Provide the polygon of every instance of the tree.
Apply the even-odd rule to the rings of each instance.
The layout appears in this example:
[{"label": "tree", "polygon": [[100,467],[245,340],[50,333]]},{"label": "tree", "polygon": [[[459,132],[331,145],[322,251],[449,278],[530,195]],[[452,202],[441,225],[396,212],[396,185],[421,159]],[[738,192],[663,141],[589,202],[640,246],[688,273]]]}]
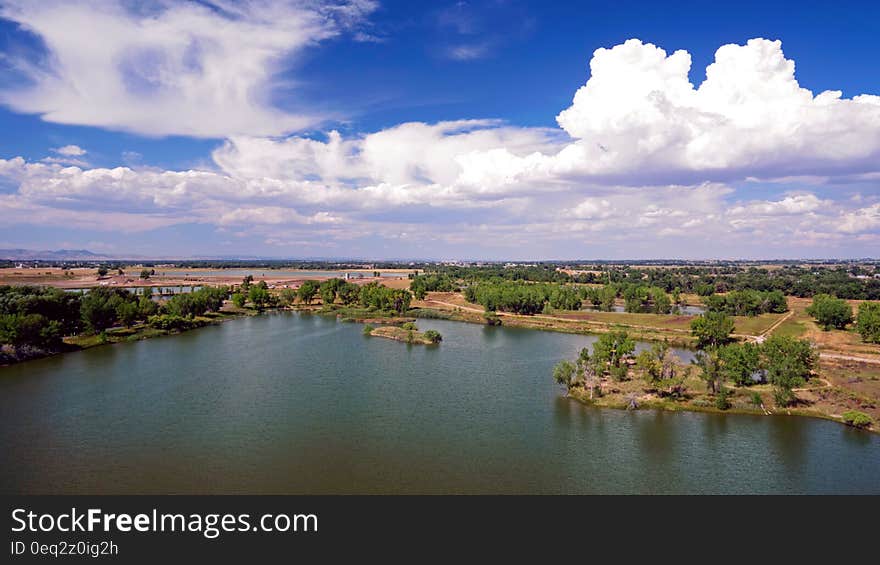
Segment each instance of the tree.
[{"label": "tree", "polygon": [[567,360],[557,363],[553,370],[553,378],[556,383],[564,385],[567,389],[571,388],[574,377],[576,373],[576,369],[575,364]]},{"label": "tree", "polygon": [[116,307],[116,315],[119,321],[126,327],[131,327],[139,317],[140,311],[137,303],[125,301],[127,302],[120,302]]},{"label": "tree", "polygon": [[551,291],[548,304],[554,309],[571,310],[579,310],[582,303],[578,292],[570,286],[560,286]]},{"label": "tree", "polygon": [[577,373],[582,379],[585,385],[590,391],[590,400],[594,399],[594,391],[598,388],[601,397],[601,380],[597,372],[596,364],[587,348],[582,348],[576,361],[576,369]]},{"label": "tree", "polygon": [[662,373],[662,365],[651,350],[643,350],[636,356],[636,367],[644,373],[647,382],[649,386],[653,386],[660,381]]},{"label": "tree", "polygon": [[628,366],[626,362],[632,355],[635,349],[635,343],[626,331],[612,331],[600,336],[593,346],[593,359],[599,374],[609,374],[616,380],[624,380],[628,372]]},{"label": "tree", "polygon": [[392,289],[390,299],[392,309],[401,314],[409,310],[412,296],[410,292],[404,289]]},{"label": "tree", "polygon": [[319,290],[322,301],[325,305],[332,305],[336,299],[339,291],[346,283],[343,279],[337,278],[331,278],[320,284]]},{"label": "tree", "polygon": [[246,303],[246,297],[242,293],[238,292],[233,293],[231,298],[234,305],[239,308],[243,308]]},{"label": "tree", "polygon": [[748,386],[755,383],[753,377],[760,369],[760,346],[750,343],[729,344],[718,349],[718,353],[722,364],[721,369],[725,379],[732,381],[738,386]]},{"label": "tree", "polygon": [[774,398],[778,406],[786,406],[791,404],[796,400],[793,389],[804,384],[810,377],[818,357],[809,341],[796,339],[789,336],[773,335],[762,344],[763,361],[767,371],[767,379],[774,387]]},{"label": "tree", "polygon": [[285,288],[280,292],[279,297],[279,303],[283,306],[289,306],[294,304],[296,299],[297,293],[296,289]]},{"label": "tree", "polygon": [[730,341],[730,335],[734,329],[734,320],[722,312],[706,312],[692,321],[691,326],[692,335],[697,338],[697,347],[701,348],[714,347],[718,347]]},{"label": "tree", "polygon": [[250,286],[248,293],[248,298],[257,310],[261,310],[270,302],[270,294],[266,286],[264,280],[259,284]]},{"label": "tree", "polygon": [[715,395],[723,386],[724,376],[722,369],[722,362],[717,348],[711,348],[705,351],[701,351],[697,353],[692,363],[700,369],[700,373],[698,376],[706,382],[708,391]]},{"label": "tree", "polygon": [[40,314],[30,313],[32,314],[8,314],[0,315],[0,344],[9,344],[16,348],[23,346],[30,346],[44,348],[54,348],[60,345],[62,336],[61,325],[57,320],[51,320]]},{"label": "tree", "polygon": [[807,308],[806,312],[816,319],[817,323],[822,326],[824,330],[839,329],[843,329],[853,320],[853,314],[851,306],[844,300],[825,294],[818,294],[814,296],[812,304]]},{"label": "tree", "polygon": [[103,277],[107,275],[109,271],[106,267],[101,267],[97,269],[97,274],[99,277]]},{"label": "tree", "polygon": [[139,317],[142,319],[146,319],[158,312],[159,307],[157,303],[152,300],[149,295],[145,294],[140,297],[138,303]]},{"label": "tree", "polygon": [[346,282],[336,290],[339,298],[344,305],[351,305],[358,302],[360,291],[360,287],[353,283]]},{"label": "tree", "polygon": [[151,275],[152,275],[151,270],[147,269],[143,269],[140,273],[140,277],[142,280],[146,280],[150,279]]},{"label": "tree", "polygon": [[859,305],[857,321],[857,329],[861,336],[863,341],[870,343],[880,343],[880,303],[876,302],[864,302]]},{"label": "tree", "polygon": [[306,280],[299,288],[297,293],[300,301],[310,305],[313,299],[320,289],[319,285],[316,281],[310,280]]},{"label": "tree", "polygon": [[88,329],[94,333],[100,333],[113,325],[117,318],[117,306],[122,302],[128,300],[134,300],[134,296],[124,290],[100,287],[91,289],[83,297],[81,303],[81,313],[83,321]]}]

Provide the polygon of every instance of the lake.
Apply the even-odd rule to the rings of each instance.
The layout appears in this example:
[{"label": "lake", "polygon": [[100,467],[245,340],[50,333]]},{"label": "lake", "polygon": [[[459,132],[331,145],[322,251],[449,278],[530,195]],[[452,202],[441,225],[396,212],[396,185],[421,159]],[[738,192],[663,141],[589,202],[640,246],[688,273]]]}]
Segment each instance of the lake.
[{"label": "lake", "polygon": [[361,334],[363,326],[316,315],[277,313],[231,321],[179,335],[93,349],[0,368],[0,493],[780,493],[880,493],[880,437],[820,419],[594,409],[567,399],[550,377],[553,365],[562,358],[573,358],[593,337],[420,319],[419,329],[437,329],[445,338],[439,346],[414,346]]}]

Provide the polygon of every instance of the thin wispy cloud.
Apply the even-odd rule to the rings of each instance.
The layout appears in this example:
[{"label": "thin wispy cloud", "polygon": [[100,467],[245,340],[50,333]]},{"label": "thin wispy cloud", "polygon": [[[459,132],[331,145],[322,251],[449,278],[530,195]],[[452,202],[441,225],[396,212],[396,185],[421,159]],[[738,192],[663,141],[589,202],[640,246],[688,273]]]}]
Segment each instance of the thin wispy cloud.
[{"label": "thin wispy cloud", "polygon": [[28,79],[25,86],[7,87],[0,91],[0,102],[19,112],[39,114],[49,122],[89,125],[156,136],[183,135],[202,137],[223,137],[236,134],[279,135],[315,125],[324,118],[304,108],[298,112],[281,111],[269,104],[277,75],[303,51],[356,27],[375,7],[375,3],[356,0],[349,2],[276,2],[253,0],[244,2],[171,0],[151,5],[134,4],[120,0],[70,2],[63,0],[28,1],[2,0],[0,15],[39,37],[47,49],[39,61],[17,60],[12,63]]}]

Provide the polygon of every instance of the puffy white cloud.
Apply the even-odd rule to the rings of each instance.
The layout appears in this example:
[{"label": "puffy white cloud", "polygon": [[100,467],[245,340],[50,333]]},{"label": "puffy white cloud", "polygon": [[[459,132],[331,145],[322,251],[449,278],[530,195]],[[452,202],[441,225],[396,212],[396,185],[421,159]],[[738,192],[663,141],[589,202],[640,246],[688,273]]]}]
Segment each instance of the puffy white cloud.
[{"label": "puffy white cloud", "polygon": [[86,150],[76,145],[66,145],[61,147],[52,149],[52,151],[56,153],[65,156],[72,157],[83,156],[88,152]]},{"label": "puffy white cloud", "polygon": [[43,61],[14,60],[14,65],[29,79],[29,86],[2,90],[0,102],[20,112],[41,114],[47,121],[105,127],[151,135],[179,134],[201,137],[223,137],[231,135],[279,135],[314,124],[321,117],[307,113],[293,114],[274,109],[268,101],[280,65],[307,47],[334,36],[356,24],[375,8],[375,3],[367,0],[316,2],[288,0],[204,1],[168,0],[144,7],[123,0],[43,1],[3,0],[0,4],[0,15],[42,38],[48,53]]},{"label": "puffy white cloud", "polygon": [[833,175],[877,172],[880,164],[880,96],[862,95],[845,100],[839,91],[826,91],[816,95],[800,86],[794,76],[794,62],[785,58],[779,41],[752,39],[744,45],[725,45],[717,50],[714,62],[706,69],[707,79],[696,89],[688,80],[691,56],[683,50],[668,55],[662,48],[633,39],[610,49],[597,49],[590,63],[591,77],[575,94],[572,105],[557,116],[558,123],[574,140],[557,154],[536,154],[522,158],[507,154],[503,148],[469,157],[467,176],[473,182],[512,182],[564,176],[641,184],[714,180],[729,181],[755,176],[769,178],[793,175]]},{"label": "puffy white cloud", "polygon": [[463,173],[468,154],[502,147],[513,156],[554,148],[554,133],[546,129],[509,127],[492,120],[464,120],[428,124],[418,122],[406,123],[374,133],[346,140],[336,131],[329,132],[325,141],[294,137],[281,140],[247,137],[233,137],[213,153],[213,159],[225,173],[237,178],[269,178],[293,180],[318,180],[330,184],[360,182],[398,184],[431,184],[452,185]]}]

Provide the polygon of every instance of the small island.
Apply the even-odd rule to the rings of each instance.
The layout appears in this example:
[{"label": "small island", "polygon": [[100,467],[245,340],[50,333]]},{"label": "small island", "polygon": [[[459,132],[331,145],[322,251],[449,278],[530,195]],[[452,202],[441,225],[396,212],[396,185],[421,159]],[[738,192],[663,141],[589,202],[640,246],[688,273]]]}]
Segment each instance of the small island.
[{"label": "small island", "polygon": [[399,326],[385,326],[377,328],[367,325],[364,328],[364,335],[369,336],[380,337],[400,341],[411,344],[435,345],[442,341],[442,337],[440,333],[434,330],[428,330],[424,332],[420,332],[414,323],[409,322]]}]

